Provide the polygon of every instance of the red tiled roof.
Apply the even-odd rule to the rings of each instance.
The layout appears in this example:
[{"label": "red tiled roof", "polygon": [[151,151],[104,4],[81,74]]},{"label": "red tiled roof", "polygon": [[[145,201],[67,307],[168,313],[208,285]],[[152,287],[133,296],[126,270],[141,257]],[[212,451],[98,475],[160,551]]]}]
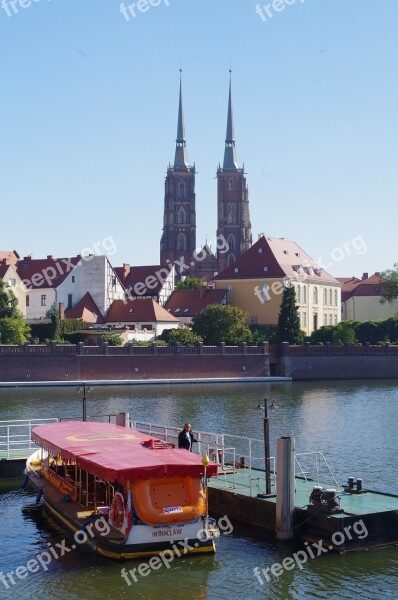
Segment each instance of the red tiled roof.
[{"label": "red tiled roof", "polygon": [[6,265],[0,264],[0,279],[3,279],[10,267],[10,265]]},{"label": "red tiled roof", "polygon": [[104,323],[105,321],[101,314],[101,313],[89,292],[87,292],[82,298],[76,305],[76,306],[70,309],[69,308],[65,310],[65,317],[68,319],[82,319],[86,323]]},{"label": "red tiled roof", "polygon": [[199,313],[208,306],[214,304],[221,304],[227,293],[227,289],[207,289],[203,292],[200,290],[177,290],[173,292],[166,303],[164,308],[177,317],[193,317],[194,315]]},{"label": "red tiled roof", "polygon": [[179,321],[153,299],[135,299],[133,300],[115,300],[110,307],[106,317],[106,322],[119,323],[127,323],[129,322],[136,323],[170,322],[175,323]]},{"label": "red tiled roof", "polygon": [[[342,301],[344,302],[353,296],[358,297],[377,297],[381,296],[381,287],[384,280],[376,273],[371,276],[363,280],[352,278],[343,283],[342,292]],[[340,282],[344,278],[339,278]]]},{"label": "red tiled roof", "polygon": [[276,238],[268,236],[263,236],[229,267],[215,277],[216,281],[239,279],[249,279],[282,278],[287,276],[302,280],[308,280],[312,282],[339,284],[340,283],[323,269],[294,242],[283,238]]},{"label": "red tiled roof", "polygon": [[7,264],[10,264],[14,266],[16,265],[18,260],[20,257],[18,253],[14,250],[15,251],[0,251],[0,261],[4,261],[5,260]]},{"label": "red tiled roof", "polygon": [[69,258],[60,258],[48,257],[45,259],[33,259],[30,257],[26,257],[18,261],[17,266],[17,271],[19,276],[24,282],[28,289],[33,289],[56,288],[65,280],[68,275],[79,262],[81,258],[80,256]]},{"label": "red tiled roof", "polygon": [[[171,267],[159,265],[139,266],[130,267],[129,265],[125,265],[125,266],[113,268],[125,288],[132,290],[131,295],[155,296],[159,293],[162,287],[164,279],[167,277],[166,270],[170,273]],[[146,280],[150,277],[154,277],[157,281],[151,280],[146,283]],[[133,289],[137,285],[137,290]],[[144,293],[141,292],[145,289]],[[137,284],[143,284],[140,286]]]}]

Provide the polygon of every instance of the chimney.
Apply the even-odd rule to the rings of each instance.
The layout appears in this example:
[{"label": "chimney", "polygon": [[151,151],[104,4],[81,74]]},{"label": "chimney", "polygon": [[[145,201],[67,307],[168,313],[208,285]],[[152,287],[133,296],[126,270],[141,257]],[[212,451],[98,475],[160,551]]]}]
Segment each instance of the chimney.
[{"label": "chimney", "polygon": [[61,321],[65,320],[65,307],[63,302],[61,302],[60,301],[58,310],[59,314],[59,318],[60,320]]},{"label": "chimney", "polygon": [[28,255],[28,256],[23,257],[23,261],[26,262],[30,262],[32,257],[30,256],[32,255]]},{"label": "chimney", "polygon": [[202,299],[204,296],[206,292],[206,288],[207,289],[205,285],[201,285],[203,286],[200,286],[199,290],[200,298]]},{"label": "chimney", "polygon": [[52,255],[47,255],[47,260],[54,260],[54,256]]},{"label": "chimney", "polygon": [[363,273],[362,277],[362,281],[364,281],[369,278],[369,277],[368,273]]},{"label": "chimney", "polygon": [[130,265],[126,263],[123,263],[123,278],[125,278],[129,275],[130,271]]}]

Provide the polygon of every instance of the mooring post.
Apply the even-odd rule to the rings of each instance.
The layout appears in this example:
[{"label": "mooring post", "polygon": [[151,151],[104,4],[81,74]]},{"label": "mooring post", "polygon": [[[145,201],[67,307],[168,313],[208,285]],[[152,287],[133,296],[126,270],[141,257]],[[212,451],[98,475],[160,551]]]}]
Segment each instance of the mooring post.
[{"label": "mooring post", "polygon": [[129,413],[127,413],[121,412],[123,413],[118,413],[116,416],[116,425],[126,427],[130,427],[130,418]]},{"label": "mooring post", "polygon": [[294,499],[295,477],[295,439],[288,436],[277,438],[277,483],[276,506],[276,535],[277,539],[286,541],[293,539],[294,513]]}]

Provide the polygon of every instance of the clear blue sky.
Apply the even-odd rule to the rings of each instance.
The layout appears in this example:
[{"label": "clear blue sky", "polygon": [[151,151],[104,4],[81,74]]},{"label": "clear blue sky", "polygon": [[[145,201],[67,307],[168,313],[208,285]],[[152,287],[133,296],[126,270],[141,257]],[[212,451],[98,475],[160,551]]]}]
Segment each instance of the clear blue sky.
[{"label": "clear blue sky", "polygon": [[21,254],[71,256],[111,235],[118,247],[111,263],[149,264],[158,262],[163,212],[163,186],[167,165],[174,158],[178,96],[178,69],[182,64],[188,157],[197,167],[197,243],[214,239],[216,227],[216,167],[223,157],[227,106],[228,69],[232,64],[236,143],[239,163],[244,162],[249,186],[253,237],[261,232],[292,239],[336,276],[350,276],[387,268],[397,261],[398,107],[398,2],[394,0],[299,0],[263,20],[255,13],[256,0],[169,0],[125,20],[118,0],[39,0],[14,14],[8,0],[8,11],[0,8],[1,95],[0,156],[1,224],[0,249],[17,249]]}]

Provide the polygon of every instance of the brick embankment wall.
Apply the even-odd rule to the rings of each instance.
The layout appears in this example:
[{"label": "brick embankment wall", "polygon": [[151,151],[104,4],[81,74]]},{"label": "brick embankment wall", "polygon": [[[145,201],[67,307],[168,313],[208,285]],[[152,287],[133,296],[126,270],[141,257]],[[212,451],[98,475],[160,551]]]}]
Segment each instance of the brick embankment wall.
[{"label": "brick embankment wall", "polygon": [[262,377],[266,376],[265,357],[260,355],[204,356],[110,356],[18,355],[12,356],[0,355],[0,382],[7,382],[68,381],[113,380],[187,379],[192,378],[203,378]]}]

